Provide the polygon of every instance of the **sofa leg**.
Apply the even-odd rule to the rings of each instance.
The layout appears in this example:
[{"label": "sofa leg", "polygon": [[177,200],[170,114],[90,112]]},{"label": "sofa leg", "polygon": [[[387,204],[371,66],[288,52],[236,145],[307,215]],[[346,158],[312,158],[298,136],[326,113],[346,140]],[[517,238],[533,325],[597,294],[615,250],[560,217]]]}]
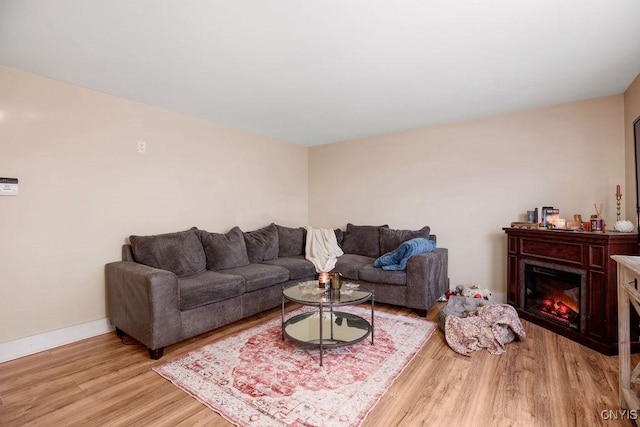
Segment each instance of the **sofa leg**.
[{"label": "sofa leg", "polygon": [[154,349],[156,350],[149,349],[149,354],[151,359],[156,360],[160,359],[163,355],[164,349],[164,347],[160,347],[162,348]]},{"label": "sofa leg", "polygon": [[115,330],[116,336],[120,339],[122,339],[124,337],[125,333],[123,331],[116,327]]},{"label": "sofa leg", "polygon": [[419,316],[425,318],[427,317],[427,310],[423,309],[415,309],[414,307],[413,311]]}]

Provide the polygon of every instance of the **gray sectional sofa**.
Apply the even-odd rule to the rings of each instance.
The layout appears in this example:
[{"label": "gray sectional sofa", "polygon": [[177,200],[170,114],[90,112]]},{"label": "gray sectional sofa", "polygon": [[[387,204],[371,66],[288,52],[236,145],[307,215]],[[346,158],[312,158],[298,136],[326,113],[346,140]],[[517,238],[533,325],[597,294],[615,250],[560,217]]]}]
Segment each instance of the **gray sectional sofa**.
[{"label": "gray sectional sofa", "polygon": [[[293,228],[272,224],[258,230],[245,233],[236,226],[226,233],[212,233],[194,228],[186,231],[152,236],[130,236],[130,243],[122,247],[122,260],[106,264],[105,269],[108,315],[119,336],[126,334],[148,347],[151,358],[158,359],[163,355],[164,347],[280,305],[282,288],[299,282],[317,279],[315,268],[304,256],[306,228]],[[415,237],[425,237],[435,240],[428,227],[416,231],[391,229],[387,226],[361,226],[348,224],[345,231],[335,230],[337,239],[344,253],[338,260],[335,269],[348,281],[366,285],[374,291],[375,301],[412,308],[422,315],[447,289],[448,250],[443,248],[410,257],[406,271],[386,271],[372,266],[377,257],[396,248],[405,241]]]}]

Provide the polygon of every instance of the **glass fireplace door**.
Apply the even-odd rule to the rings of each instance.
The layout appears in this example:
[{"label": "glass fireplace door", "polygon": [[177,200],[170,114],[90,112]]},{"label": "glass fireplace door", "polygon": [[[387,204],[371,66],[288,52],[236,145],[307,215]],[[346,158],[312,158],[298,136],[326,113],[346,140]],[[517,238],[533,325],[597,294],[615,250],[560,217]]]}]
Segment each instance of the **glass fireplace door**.
[{"label": "glass fireplace door", "polygon": [[581,299],[583,283],[583,274],[570,271],[564,269],[537,265],[525,263],[524,279],[525,283],[525,310],[531,313],[572,329],[580,330],[580,321]]}]

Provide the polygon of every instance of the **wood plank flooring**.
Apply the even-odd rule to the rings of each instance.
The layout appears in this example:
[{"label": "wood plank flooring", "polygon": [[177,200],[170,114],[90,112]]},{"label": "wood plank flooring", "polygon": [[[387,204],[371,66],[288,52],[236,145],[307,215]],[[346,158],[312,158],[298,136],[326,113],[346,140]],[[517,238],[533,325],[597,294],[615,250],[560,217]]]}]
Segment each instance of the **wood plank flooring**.
[{"label": "wood plank flooring", "polygon": [[[618,412],[618,358],[605,356],[523,320],[527,335],[526,341],[510,343],[505,354],[494,356],[483,350],[466,357],[453,352],[448,346],[442,332],[438,329],[368,416],[363,426],[621,426],[633,426],[633,422]],[[279,316],[279,308],[166,348],[164,357],[158,361],[150,360],[146,349],[127,337],[122,343],[114,332],[12,361],[0,364],[0,426],[140,425],[161,426],[190,425],[231,426],[227,421],[155,373],[151,368],[231,334]],[[415,316],[412,311],[379,304],[376,309]],[[442,303],[429,311],[428,319],[435,320]],[[638,355],[632,355],[632,364],[638,363]]]}]

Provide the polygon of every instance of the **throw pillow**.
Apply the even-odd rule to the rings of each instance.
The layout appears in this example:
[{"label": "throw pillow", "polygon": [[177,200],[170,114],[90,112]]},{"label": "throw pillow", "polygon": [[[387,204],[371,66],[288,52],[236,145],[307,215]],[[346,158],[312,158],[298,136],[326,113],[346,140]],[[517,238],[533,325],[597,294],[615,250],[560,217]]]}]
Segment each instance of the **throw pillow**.
[{"label": "throw pillow", "polygon": [[237,225],[225,234],[215,233],[211,233],[204,231],[200,231],[199,235],[203,245],[206,256],[206,268],[213,271],[244,266],[249,264],[246,245],[243,233]]},{"label": "throw pillow", "polygon": [[245,232],[244,235],[248,258],[251,263],[259,263],[265,261],[271,260],[278,257],[279,249],[278,231],[274,223],[255,231]]},{"label": "throw pillow", "polygon": [[388,228],[388,225],[375,226],[361,225],[354,225],[348,222],[342,243],[342,248],[345,253],[358,255],[376,258],[380,256],[380,229]]},{"label": "throw pillow", "polygon": [[187,231],[148,236],[139,236],[133,235],[129,238],[135,261],[152,267],[170,271],[180,277],[192,275],[204,271],[206,267],[206,260],[203,246],[196,233],[196,228]]},{"label": "throw pillow", "polygon": [[411,239],[420,237],[429,239],[430,227],[426,226],[421,229],[413,231],[409,230],[383,229],[380,230],[380,249],[382,255],[397,249],[402,243]]},{"label": "throw pillow", "polygon": [[275,225],[278,233],[278,244],[279,248],[278,253],[278,257],[287,257],[303,255],[304,254],[306,239],[306,229],[301,227],[297,228],[293,228]]}]

